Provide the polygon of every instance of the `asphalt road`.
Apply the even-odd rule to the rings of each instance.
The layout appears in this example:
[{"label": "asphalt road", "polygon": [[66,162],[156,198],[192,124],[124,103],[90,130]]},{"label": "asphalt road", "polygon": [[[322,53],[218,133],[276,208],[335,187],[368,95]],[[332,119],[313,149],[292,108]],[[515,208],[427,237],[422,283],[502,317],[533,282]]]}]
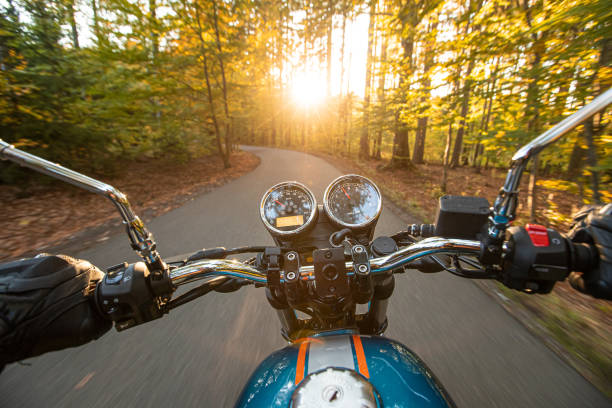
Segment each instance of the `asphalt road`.
[{"label": "asphalt road", "polygon": [[[265,356],[284,345],[274,311],[266,302],[263,290],[250,288],[226,295],[213,293],[175,310],[167,317],[122,333],[111,332],[100,340],[82,347],[48,354],[28,361],[29,365],[10,365],[0,376],[0,407],[230,407],[252,371]],[[426,275],[415,272],[398,276],[396,289],[390,305],[387,336],[403,342],[427,362],[460,407],[610,407],[611,402],[529,333],[473,283],[445,273]],[[183,206],[153,220],[149,226],[158,239],[160,253],[167,256],[213,246],[259,245],[272,243],[259,218],[258,207],[261,196],[271,185],[284,180],[298,180],[310,186],[320,202],[326,185],[342,173],[323,160],[301,153],[276,149],[246,148],[262,158],[261,165],[252,172],[209,193],[199,196]],[[136,258],[129,248],[127,238],[121,234],[76,255],[103,267]],[[378,234],[389,234],[401,229],[405,223],[386,206],[379,222]]]}]

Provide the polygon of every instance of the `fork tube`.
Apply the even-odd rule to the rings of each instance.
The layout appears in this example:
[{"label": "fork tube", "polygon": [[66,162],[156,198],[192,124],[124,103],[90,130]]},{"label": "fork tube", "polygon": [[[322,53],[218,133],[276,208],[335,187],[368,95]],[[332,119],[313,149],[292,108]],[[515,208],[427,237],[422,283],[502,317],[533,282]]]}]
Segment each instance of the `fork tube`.
[{"label": "fork tube", "polygon": [[388,301],[394,290],[395,285],[394,276],[391,274],[385,277],[381,282],[377,282],[375,285],[374,293],[368,314],[369,316],[369,326],[373,333],[379,333],[384,331],[386,325]]},{"label": "fork tube", "polygon": [[299,328],[299,322],[297,318],[294,310],[289,308],[284,309],[276,309],[282,328],[282,333],[288,337],[293,333],[295,333]]}]

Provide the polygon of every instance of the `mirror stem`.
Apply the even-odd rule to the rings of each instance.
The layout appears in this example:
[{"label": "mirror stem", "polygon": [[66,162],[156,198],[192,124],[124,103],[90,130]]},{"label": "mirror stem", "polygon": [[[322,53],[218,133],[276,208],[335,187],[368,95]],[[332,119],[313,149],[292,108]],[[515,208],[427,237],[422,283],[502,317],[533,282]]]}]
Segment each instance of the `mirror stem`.
[{"label": "mirror stem", "polygon": [[592,101],[519,149],[512,158],[512,162],[504,184],[495,202],[488,230],[489,238],[496,240],[502,239],[505,231],[509,224],[515,217],[518,204],[518,193],[521,177],[530,159],[536,155],[542,150],[557,140],[612,103],[612,87]]},{"label": "mirror stem", "polygon": [[112,186],[69,169],[18,149],[0,139],[0,159],[8,160],[50,176],[91,192],[105,196],[114,204],[123,219],[132,247],[145,262],[153,275],[153,280],[157,278],[161,280],[167,275],[167,266],[163,261],[156,249],[156,244],[152,234],[146,228],[141,220],[133,211],[125,194]]}]

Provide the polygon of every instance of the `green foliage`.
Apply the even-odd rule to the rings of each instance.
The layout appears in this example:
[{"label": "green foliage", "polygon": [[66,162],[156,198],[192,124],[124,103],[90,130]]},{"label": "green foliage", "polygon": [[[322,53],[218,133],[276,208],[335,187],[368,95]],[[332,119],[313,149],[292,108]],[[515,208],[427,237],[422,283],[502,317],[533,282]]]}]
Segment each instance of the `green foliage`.
[{"label": "green foliage", "polygon": [[[171,76],[165,75],[173,57],[166,52],[152,57],[151,30],[163,30],[162,25],[146,19],[141,9],[127,2],[105,3],[107,7],[112,7],[114,20],[106,22],[106,31],[99,30],[99,46],[80,48],[67,46],[63,30],[66,16],[56,3],[23,1],[10,4],[0,15],[0,56],[3,63],[0,73],[0,138],[47,158],[79,169],[101,173],[113,171],[122,161],[138,156],[173,158],[183,160],[194,154],[206,153],[212,150],[211,136],[207,126],[193,126],[193,116],[202,114],[202,109],[185,93],[186,87],[177,80],[183,74],[175,70]],[[10,167],[2,167],[0,180],[11,183],[19,180],[19,172]],[[107,28],[114,25],[112,35]]]},{"label": "green foliage", "polygon": [[[383,0],[376,2],[337,0],[327,2],[228,0],[71,1],[13,0],[4,4],[0,17],[0,137],[58,162],[97,172],[111,171],[113,163],[135,157],[170,157],[184,161],[193,155],[214,151],[227,158],[234,142],[311,147],[344,154],[356,154],[365,129],[372,154],[385,160],[394,157],[402,134],[410,155],[418,138],[424,143],[424,160],[442,162],[449,132],[461,166],[505,166],[518,146],[558,122],[612,84],[612,22],[609,5],[605,0],[553,0],[513,3],[504,0],[457,2],[429,0],[410,2]],[[605,197],[612,172],[612,155],[607,115],[595,117],[591,144],[581,128],[564,141],[542,153],[539,166],[547,172],[570,175],[583,184],[592,172],[599,173]],[[346,83],[355,64],[348,48],[351,26],[375,8],[370,84]],[[301,74],[310,70],[343,78],[339,94],[329,91],[320,105],[300,106],[290,92]],[[0,178],[5,181],[16,181],[16,172],[4,166]],[[369,102],[356,95],[354,90],[370,89]],[[75,15],[75,9],[90,17],[86,27]],[[594,150],[596,161],[586,160],[588,149]],[[333,79],[328,75],[327,87],[331,89]]]}]

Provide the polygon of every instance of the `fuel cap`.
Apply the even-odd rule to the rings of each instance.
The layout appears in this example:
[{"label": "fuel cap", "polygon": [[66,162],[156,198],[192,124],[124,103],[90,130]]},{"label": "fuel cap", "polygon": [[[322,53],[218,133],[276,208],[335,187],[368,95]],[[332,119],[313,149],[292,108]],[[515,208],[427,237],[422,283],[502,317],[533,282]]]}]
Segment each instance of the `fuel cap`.
[{"label": "fuel cap", "polygon": [[292,408],[374,408],[378,407],[376,395],[374,388],[370,382],[353,370],[338,368],[327,368],[327,369],[308,375],[295,390],[292,397]]}]

